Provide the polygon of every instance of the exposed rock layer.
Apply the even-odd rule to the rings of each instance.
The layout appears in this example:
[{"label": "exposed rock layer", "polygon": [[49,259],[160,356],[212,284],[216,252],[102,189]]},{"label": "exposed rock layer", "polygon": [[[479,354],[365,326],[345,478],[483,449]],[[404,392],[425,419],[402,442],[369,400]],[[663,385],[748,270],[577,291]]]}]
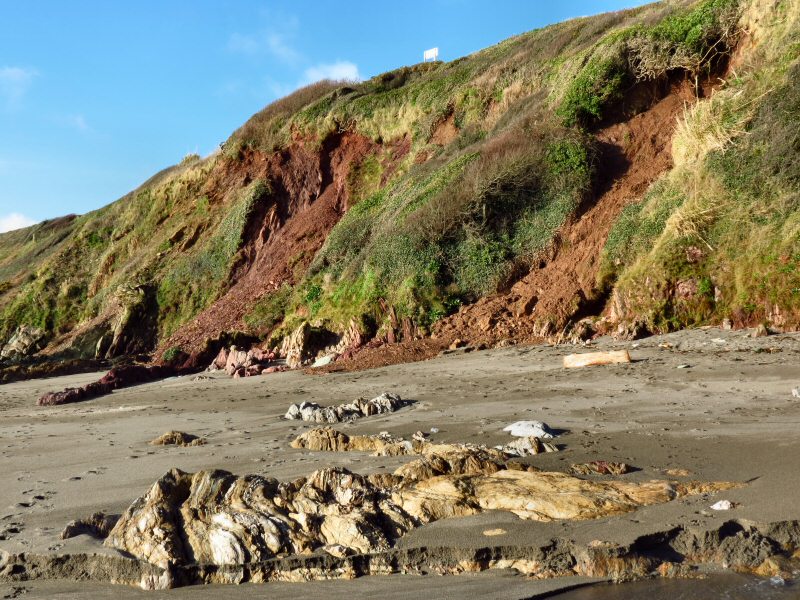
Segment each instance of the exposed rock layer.
[{"label": "exposed rock layer", "polygon": [[556,519],[590,519],[629,512],[637,507],[666,502],[685,495],[714,492],[736,486],[729,483],[617,482],[586,481],[563,473],[481,469],[476,473],[438,475],[407,465],[391,476],[382,473],[367,477],[339,468],[328,468],[288,483],[255,475],[239,477],[223,471],[203,471],[193,474],[174,469],[162,477],[124,513],[108,537],[105,544],[158,566],[199,564],[240,565],[328,548],[338,555],[384,552],[411,529],[442,518],[471,515],[487,510],[509,511],[524,519],[544,521]]},{"label": "exposed rock layer", "polygon": [[304,402],[290,406],[285,416],[287,420],[300,420],[321,423],[334,423],[352,420],[373,415],[390,413],[413,403],[412,401],[402,399],[399,395],[386,392],[379,396],[371,399],[360,398],[352,402],[335,406],[323,407],[313,402]]}]

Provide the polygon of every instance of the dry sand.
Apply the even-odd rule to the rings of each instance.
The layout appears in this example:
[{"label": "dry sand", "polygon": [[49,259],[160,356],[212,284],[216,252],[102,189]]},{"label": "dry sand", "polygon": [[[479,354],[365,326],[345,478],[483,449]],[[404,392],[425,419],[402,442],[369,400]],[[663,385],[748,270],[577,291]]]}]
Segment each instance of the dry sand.
[{"label": "dry sand", "polygon": [[[695,479],[748,482],[746,486],[714,497],[690,497],[616,517],[580,522],[531,523],[501,512],[440,521],[413,531],[399,543],[404,547],[452,547],[515,546],[560,537],[585,545],[595,539],[625,544],[642,535],[680,525],[701,529],[717,527],[728,518],[764,523],[800,518],[800,400],[792,397],[792,388],[800,386],[800,334],[751,339],[743,332],[701,329],[621,343],[608,340],[593,344],[593,349],[630,349],[634,363],[568,370],[561,367],[562,355],[582,350],[571,346],[514,347],[471,353],[458,352],[429,361],[358,372],[318,375],[290,372],[236,380],[220,375],[175,378],[122,390],[100,399],[62,407],[36,407],[36,399],[44,392],[94,381],[98,373],[6,384],[0,388],[0,550],[15,553],[112,552],[86,535],[64,541],[58,536],[67,522],[99,510],[120,514],[161,475],[174,466],[189,471],[212,468],[291,479],[327,465],[342,465],[362,473],[393,469],[409,458],[372,457],[361,453],[319,453],[289,448],[289,440],[313,425],[281,418],[290,404],[308,399],[326,406],[391,390],[418,403],[393,414],[367,418],[339,428],[348,433],[370,434],[385,431],[408,437],[416,430],[438,428],[434,441],[500,444],[511,440],[501,429],[515,420],[537,419],[565,432],[556,440],[563,450],[526,459],[542,469],[565,470],[572,463],[598,459],[626,462],[642,469],[623,477],[633,480],[665,479],[664,469],[687,468]],[[362,580],[216,588],[188,588],[154,593],[100,584],[59,581],[0,584],[0,593],[30,598],[59,597],[286,597],[408,596],[524,598],[585,582],[574,578],[535,582],[502,570],[474,575],[438,577],[369,577]],[[147,442],[171,429],[203,436],[208,444],[194,447],[149,446]],[[739,504],[733,511],[717,513],[708,509],[711,503],[723,498]],[[508,533],[488,539],[482,531],[500,528]]]}]

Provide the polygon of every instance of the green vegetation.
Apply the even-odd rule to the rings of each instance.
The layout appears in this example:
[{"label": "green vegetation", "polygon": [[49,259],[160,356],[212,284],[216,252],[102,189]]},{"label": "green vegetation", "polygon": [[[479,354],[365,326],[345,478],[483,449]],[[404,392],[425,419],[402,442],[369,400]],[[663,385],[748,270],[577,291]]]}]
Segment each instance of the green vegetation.
[{"label": "green vegetation", "polygon": [[616,31],[586,52],[586,62],[569,85],[557,110],[566,125],[588,124],[601,120],[607,107],[616,104],[636,81],[656,79],[678,69],[697,75],[703,70],[709,71],[726,52],[735,40],[737,33],[736,24],[739,14],[739,0],[702,0],[688,9],[681,9],[652,24],[639,24]]},{"label": "green vegetation", "polygon": [[254,204],[271,192],[266,182],[258,180],[243,190],[240,198],[230,207],[212,235],[207,238],[205,243],[174,261],[161,280],[157,294],[160,321],[159,325],[161,337],[167,337],[179,326],[193,317],[221,294],[227,286],[230,270],[235,256],[241,245],[243,231]]},{"label": "green vegetation", "polygon": [[[604,250],[602,276],[605,286],[616,282],[615,293],[628,314],[640,315],[654,330],[668,330],[686,325],[703,324],[728,317],[742,323],[773,322],[779,325],[788,323],[800,313],[800,173],[800,89],[795,82],[800,75],[800,35],[789,16],[798,7],[796,2],[782,3],[780,11],[762,16],[754,5],[744,18],[760,19],[760,27],[768,27],[772,38],[750,57],[750,68],[728,82],[728,86],[687,112],[674,141],[675,168],[652,187],[641,203],[628,207],[617,222]],[[680,281],[696,283],[696,292],[684,298],[673,291]]]},{"label": "green vegetation", "polygon": [[[56,220],[0,236],[0,341],[21,324],[38,325],[55,337],[93,319],[108,326],[133,301],[125,291],[140,287],[154,292],[152,321],[160,344],[223,294],[250,255],[255,218],[287,203],[314,201],[315,187],[336,169],[346,168],[346,177],[332,179],[348,197],[343,216],[313,258],[306,247],[288,261],[285,280],[274,281],[276,290],[254,301],[243,322],[249,333],[276,336],[306,319],[338,329],[353,317],[380,326],[387,306],[424,328],[463,305],[508,286],[546,253],[579,204],[592,199],[601,157],[591,130],[640,109],[631,92],[638,83],[719,73],[743,29],[751,36],[724,87],[686,111],[678,126],[673,146],[674,168],[622,211],[602,253],[599,286],[614,293],[623,317],[644,318],[655,330],[713,321],[724,314],[745,321],[800,314],[800,195],[798,67],[798,0],[780,0],[762,5],[749,0],[673,0],[632,10],[578,19],[520,35],[456,61],[407,66],[362,82],[321,81],[296,91],[253,116],[209,159],[189,155],[113,204],[87,215]],[[343,167],[330,149],[343,139],[362,137],[356,155]],[[324,178],[308,177],[307,165],[319,158]]]}]

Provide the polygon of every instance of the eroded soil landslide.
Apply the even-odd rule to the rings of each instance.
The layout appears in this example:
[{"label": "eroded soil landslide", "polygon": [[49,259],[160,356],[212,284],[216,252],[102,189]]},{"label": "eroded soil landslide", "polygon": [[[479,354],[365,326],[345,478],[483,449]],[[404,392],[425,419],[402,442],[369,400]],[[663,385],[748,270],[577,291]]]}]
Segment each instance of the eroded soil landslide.
[{"label": "eroded soil landslide", "polygon": [[649,106],[646,110],[630,118],[601,127],[595,134],[600,151],[597,193],[586,201],[562,228],[548,252],[530,272],[514,284],[508,291],[484,298],[435,324],[435,333],[440,338],[468,340],[473,343],[493,343],[505,339],[526,342],[541,341],[558,332],[570,319],[599,314],[605,302],[597,282],[600,256],[612,227],[625,206],[641,199],[649,186],[672,166],[671,144],[678,117],[704,93],[693,81],[682,79],[659,85],[641,85],[630,94],[629,103]]},{"label": "eroded soil landslide", "polygon": [[[588,350],[570,345],[507,348],[446,355],[432,360],[353,373],[333,373],[312,377],[296,370],[261,378],[231,379],[223,375],[180,377],[119,390],[77,406],[37,407],[35,401],[55,381],[39,380],[6,384],[0,392],[0,469],[7,474],[0,498],[0,589],[9,594],[101,593],[109,583],[130,584],[119,592],[126,597],[137,587],[158,588],[203,583],[271,582],[265,584],[208,589],[229,597],[329,596],[330,589],[381,595],[422,580],[427,594],[441,598],[481,592],[500,598],[519,598],[596,581],[692,576],[729,569],[790,580],[798,569],[800,475],[790,459],[800,451],[800,404],[791,391],[799,386],[800,337],[794,333],[753,339],[744,333],[705,328],[631,342],[597,341],[594,349],[628,349],[633,363],[573,370],[561,367],[563,355]],[[415,402],[391,413],[370,415],[325,431],[334,451],[309,450],[310,432],[321,425],[283,418],[290,404],[309,401],[330,407],[388,391]],[[558,436],[544,441],[558,449],[509,458],[507,425],[518,420],[544,420]],[[205,439],[205,445],[150,445],[164,431],[181,431]],[[627,474],[575,474],[574,464],[629,464]],[[219,553],[236,547],[237,537],[259,545],[261,556]],[[333,587],[307,581],[382,574],[411,579],[365,577]],[[93,374],[59,378],[57,386],[78,385],[98,378]],[[87,519],[85,531],[73,525],[69,539],[61,539],[62,530],[75,520]],[[590,512],[563,512],[569,497]],[[731,503],[727,511],[710,508],[722,500]],[[298,581],[288,590],[273,581]],[[190,588],[174,597],[207,592]],[[150,518],[156,526],[134,531]],[[392,440],[388,450],[375,440]]]}]

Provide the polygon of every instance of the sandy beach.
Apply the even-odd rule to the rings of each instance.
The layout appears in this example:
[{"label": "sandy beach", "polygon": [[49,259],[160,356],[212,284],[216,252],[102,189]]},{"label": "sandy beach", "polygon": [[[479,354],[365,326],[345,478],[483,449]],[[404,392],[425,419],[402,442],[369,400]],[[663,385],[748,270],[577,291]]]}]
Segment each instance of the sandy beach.
[{"label": "sandy beach", "polygon": [[[335,464],[363,474],[394,470],[409,457],[375,457],[361,452],[313,452],[291,448],[288,442],[313,425],[282,418],[290,404],[306,400],[327,406],[392,391],[416,403],[389,415],[377,415],[336,427],[350,435],[385,432],[409,438],[415,431],[439,430],[430,437],[437,442],[508,443],[505,425],[523,419],[542,420],[561,433],[555,440],[561,451],[524,458],[525,462],[547,471],[566,471],[570,464],[596,460],[625,462],[638,470],[617,477],[629,481],[664,479],[739,482],[743,486],[717,494],[690,496],[617,516],[585,521],[533,522],[499,511],[437,521],[414,530],[400,540],[397,549],[466,549],[487,548],[523,549],[563,539],[580,548],[598,541],[622,545],[678,527],[695,532],[716,530],[727,521],[765,525],[800,520],[797,501],[800,490],[800,402],[791,391],[800,385],[800,334],[750,338],[748,332],[709,328],[626,342],[601,339],[590,346],[595,349],[629,349],[633,363],[568,370],[561,367],[564,354],[590,350],[572,346],[517,346],[477,352],[456,351],[432,360],[351,373],[310,374],[291,372],[235,380],[220,374],[180,377],[120,390],[102,398],[62,407],[36,407],[36,399],[44,392],[94,381],[98,373],[6,384],[0,388],[0,467],[4,484],[0,490],[0,550],[7,554],[68,555],[117,552],[85,534],[63,541],[59,534],[69,521],[99,511],[119,515],[158,478],[174,466],[189,472],[215,468],[238,474],[262,474],[286,481]],[[592,581],[574,576],[536,581],[503,569],[474,574],[368,577],[349,582],[341,581],[188,588],[150,593],[101,581],[0,579],[0,590],[8,597],[122,597],[324,597],[336,598],[379,594],[387,598],[426,593],[433,597],[528,598]],[[192,447],[150,446],[148,442],[170,429],[205,437],[206,445]],[[709,505],[724,499],[736,505],[731,511],[713,511]],[[687,475],[670,477],[670,469],[685,469]],[[503,530],[501,535],[485,536],[490,530]]]}]

